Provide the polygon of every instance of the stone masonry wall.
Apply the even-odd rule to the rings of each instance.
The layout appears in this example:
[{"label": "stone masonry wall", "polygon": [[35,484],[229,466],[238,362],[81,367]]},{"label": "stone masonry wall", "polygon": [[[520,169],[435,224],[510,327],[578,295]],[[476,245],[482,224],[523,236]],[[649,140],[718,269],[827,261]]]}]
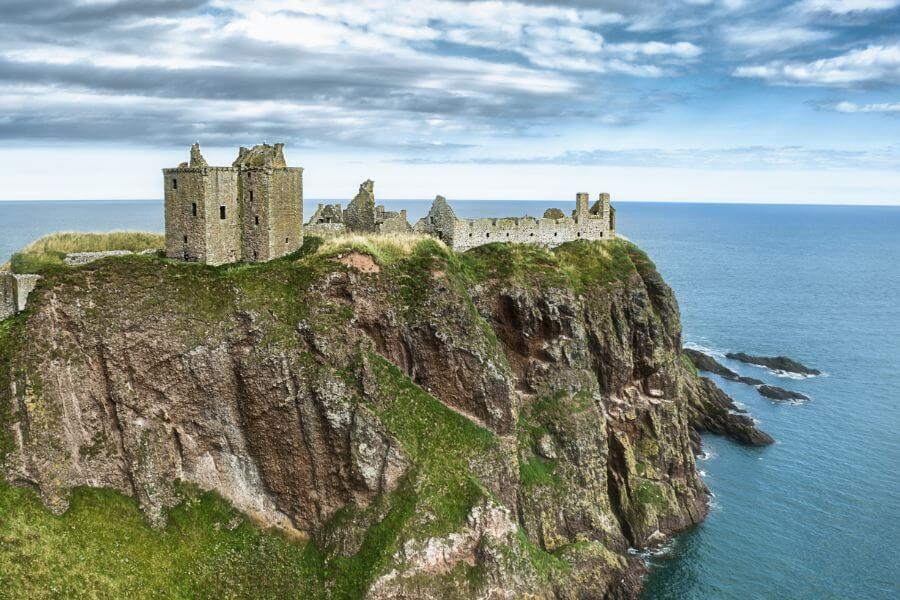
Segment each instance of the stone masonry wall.
[{"label": "stone masonry wall", "polygon": [[4,320],[14,315],[17,311],[17,283],[15,277],[10,273],[0,273],[0,321]]},{"label": "stone masonry wall", "polygon": [[270,230],[267,259],[275,258],[289,254],[297,250],[302,246],[303,238],[303,211],[302,207],[303,199],[302,168],[290,167],[274,169],[270,179],[269,226]]},{"label": "stone masonry wall", "polygon": [[240,195],[243,207],[242,216],[243,243],[242,254],[244,260],[251,261],[267,261],[269,244],[269,227],[270,217],[269,204],[271,169],[259,168],[243,168],[240,174]]},{"label": "stone masonry wall", "polygon": [[23,311],[27,306],[27,302],[28,298],[37,285],[38,281],[41,279],[41,275],[29,274],[16,274],[14,277],[16,281],[17,301],[17,311]]},{"label": "stone masonry wall", "polygon": [[[238,261],[242,259],[241,224],[241,208],[239,204],[239,170],[231,167],[209,167],[204,169],[203,178],[204,183],[203,198],[205,222],[205,240],[206,244],[205,263],[212,265],[219,265]],[[224,207],[224,219],[222,212]]]},{"label": "stone masonry wall", "polygon": [[343,212],[344,223],[349,230],[360,232],[376,232],[376,211],[374,193],[374,181],[368,180],[361,184],[358,193]]},{"label": "stone masonry wall", "polygon": [[186,168],[164,169],[166,248],[166,257],[174,259],[200,261],[206,261],[206,244],[205,221],[206,203],[202,201],[204,191],[203,172],[201,168]]},{"label": "stone masonry wall", "polygon": [[482,245],[494,242],[527,243],[554,246],[579,239],[596,240],[614,237],[614,232],[611,228],[608,195],[602,195],[595,207],[588,210],[587,194],[578,194],[577,205],[572,217],[552,218],[539,218],[529,217],[486,219],[458,219],[443,197],[437,197],[428,215],[416,224],[416,231],[431,234],[441,239],[455,250],[460,252]]}]

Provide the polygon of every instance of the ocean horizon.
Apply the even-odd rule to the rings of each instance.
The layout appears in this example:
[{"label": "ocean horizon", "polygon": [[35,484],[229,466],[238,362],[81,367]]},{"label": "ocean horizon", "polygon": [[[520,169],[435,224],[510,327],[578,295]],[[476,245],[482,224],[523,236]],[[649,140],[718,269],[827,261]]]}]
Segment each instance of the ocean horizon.
[{"label": "ocean horizon", "polygon": [[[747,599],[897,598],[900,572],[892,544],[900,535],[900,474],[900,411],[896,411],[900,378],[900,207],[876,206],[616,202],[619,231],[646,251],[675,292],[681,311],[685,345],[703,349],[737,372],[807,394],[809,402],[777,403],[762,397],[750,386],[713,377],[777,442],[766,448],[743,447],[715,435],[704,435],[704,452],[697,465],[713,496],[709,518],[645,558],[651,566],[643,599]],[[102,231],[121,229],[163,231],[162,200],[0,202],[0,263],[34,238],[59,230]],[[574,207],[574,201],[493,201],[450,201],[459,217],[540,215],[547,206]],[[824,372],[820,377],[792,378],[724,358],[729,351],[789,356]],[[430,201],[384,201],[388,210],[407,209],[412,223],[427,212]],[[304,202],[307,219],[319,201]]]}]

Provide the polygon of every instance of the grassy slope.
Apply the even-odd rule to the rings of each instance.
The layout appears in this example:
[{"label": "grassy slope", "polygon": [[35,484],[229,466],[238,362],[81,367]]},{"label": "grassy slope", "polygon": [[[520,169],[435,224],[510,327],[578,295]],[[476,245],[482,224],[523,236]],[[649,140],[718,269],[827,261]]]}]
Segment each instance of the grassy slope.
[{"label": "grassy slope", "polygon": [[[367,407],[377,414],[415,462],[414,470],[398,491],[363,511],[349,507],[334,517],[333,528],[364,524],[363,540],[357,555],[342,558],[327,546],[320,549],[311,542],[289,541],[276,532],[262,530],[233,511],[218,496],[184,489],[185,503],[170,512],[169,526],[161,532],[151,529],[133,501],[109,490],[75,490],[70,510],[58,518],[47,511],[32,491],[0,483],[0,597],[311,597],[356,598],[388,567],[392,556],[406,538],[447,534],[462,525],[471,506],[489,494],[469,469],[470,461],[490,455],[498,440],[491,434],[443,405],[378,356],[367,356],[379,382],[379,397]],[[576,286],[623,279],[634,274],[637,249],[624,242],[593,243],[576,242],[551,251],[535,247],[490,245],[457,256],[433,240],[389,241],[349,239],[319,248],[319,241],[312,237],[297,255],[262,265],[234,265],[216,268],[172,262],[150,257],[113,260],[125,270],[165,267],[166,278],[175,279],[194,300],[183,305],[199,311],[207,294],[221,299],[220,286],[236,289],[234,302],[268,305],[273,319],[292,323],[307,307],[300,292],[324,272],[338,267],[327,257],[351,250],[368,252],[401,283],[401,302],[413,309],[423,298],[423,269],[443,267],[465,282],[538,278],[542,283]],[[0,324],[0,385],[8,385],[8,358],[28,313]],[[528,559],[540,574],[566,566],[560,560],[530,545],[522,536]],[[552,464],[523,465],[522,474],[528,485],[553,480]],[[215,322],[228,307],[216,305],[208,317]],[[477,579],[478,573],[464,567],[461,577]],[[0,421],[9,418],[8,407],[0,406]],[[73,269],[65,268],[57,276],[62,282]]]},{"label": "grassy slope", "polygon": [[163,249],[165,245],[164,237],[158,234],[134,232],[86,233],[66,232],[47,235],[31,243],[20,252],[14,254],[8,263],[2,266],[0,270],[9,269],[16,273],[40,273],[52,268],[62,266],[64,257],[67,253],[80,252],[93,252],[117,250],[126,250],[134,252]]}]

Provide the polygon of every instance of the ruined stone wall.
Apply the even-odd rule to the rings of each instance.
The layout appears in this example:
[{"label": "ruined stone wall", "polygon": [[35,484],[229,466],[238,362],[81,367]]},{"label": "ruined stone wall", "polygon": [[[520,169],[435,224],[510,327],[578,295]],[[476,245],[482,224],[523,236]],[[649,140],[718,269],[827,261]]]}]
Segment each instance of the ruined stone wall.
[{"label": "ruined stone wall", "polygon": [[453,210],[442,196],[437,196],[434,201],[427,215],[418,221],[413,228],[415,232],[432,235],[443,241],[449,246],[453,247],[454,243],[454,236],[457,218]]},{"label": "ruined stone wall", "polygon": [[588,208],[587,194],[578,194],[575,210],[572,217],[567,217],[559,210],[548,210],[543,218],[528,217],[487,219],[457,219],[455,213],[443,197],[437,196],[427,216],[416,223],[415,231],[432,235],[439,238],[455,250],[460,251],[495,242],[526,243],[553,246],[579,239],[595,240],[611,238],[614,234],[610,226],[610,207],[607,195],[602,195],[596,206],[598,214],[592,214],[593,209]]},{"label": "ruined stone wall", "polygon": [[525,243],[540,244],[552,247],[570,241],[581,239],[593,240],[610,238],[610,233],[606,221],[600,218],[575,219],[568,217],[560,219],[550,219],[527,217],[516,218],[480,219],[458,220],[454,223],[451,244],[455,251],[464,251],[470,248],[494,242]]},{"label": "ruined stone wall", "polygon": [[205,227],[206,203],[202,201],[204,190],[204,177],[202,168],[186,168],[164,169],[166,254],[167,258],[195,261],[206,261],[206,234]]},{"label": "ruined stone wall", "polygon": [[382,207],[378,207],[382,209],[377,216],[378,226],[379,233],[406,233],[411,231],[407,216],[407,210],[402,210],[398,212],[384,211]]},{"label": "ruined stone wall", "polygon": [[347,231],[346,226],[342,223],[322,223],[314,225],[304,225],[304,236],[308,235],[320,237],[326,237],[338,235],[345,233]]},{"label": "ruined stone wall", "polygon": [[[109,251],[85,252],[78,252],[66,254],[63,260],[66,265],[75,266],[81,266],[104,258],[118,256],[126,256],[134,253],[128,250],[107,250]],[[150,250],[142,253],[151,253],[154,251]]]},{"label": "ruined stone wall", "polygon": [[302,168],[290,167],[273,169],[269,182],[269,231],[267,251],[267,259],[280,257],[295,251],[301,247],[303,239],[303,213],[302,206],[303,198],[302,175]]},{"label": "ruined stone wall", "polygon": [[344,223],[348,230],[359,232],[377,232],[376,217],[376,211],[374,193],[374,182],[368,180],[361,185],[358,193],[343,212]]},{"label": "ruined stone wall", "polygon": [[217,265],[235,262],[241,259],[241,208],[239,204],[239,170],[231,167],[212,167],[204,169],[204,191],[202,204],[204,204],[206,246],[205,263],[212,265]]},{"label": "ruined stone wall", "polygon": [[15,277],[10,273],[0,273],[0,321],[4,320],[14,315],[17,311],[17,283]]},{"label": "ruined stone wall", "polygon": [[27,302],[30,295],[37,285],[38,281],[41,279],[41,275],[31,274],[16,274],[14,277],[16,281],[17,301],[17,311],[23,311],[27,306]]}]

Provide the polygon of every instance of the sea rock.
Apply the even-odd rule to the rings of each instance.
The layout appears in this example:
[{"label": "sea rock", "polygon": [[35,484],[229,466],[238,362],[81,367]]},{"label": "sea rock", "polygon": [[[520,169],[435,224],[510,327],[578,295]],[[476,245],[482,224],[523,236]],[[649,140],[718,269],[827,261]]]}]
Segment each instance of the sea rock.
[{"label": "sea rock", "polygon": [[769,385],[762,385],[757,388],[760,394],[768,398],[779,401],[799,400],[804,401],[809,400],[809,397],[801,393],[794,391],[784,389],[780,387]]},{"label": "sea rock", "polygon": [[700,432],[708,432],[726,436],[747,445],[756,446],[766,446],[774,443],[774,439],[756,427],[753,419],[745,414],[743,410],[737,407],[732,399],[709,379],[705,377],[685,380],[685,394],[688,400],[695,432],[693,439],[695,452],[700,453]]},{"label": "sea rock", "polygon": [[687,356],[698,370],[716,374],[726,379],[743,383],[749,385],[755,386],[763,384],[763,381],[750,377],[742,376],[722,365],[712,357],[695,349],[685,348],[681,352]]},{"label": "sea rock", "polygon": [[742,352],[726,354],[727,358],[746,363],[765,367],[775,371],[811,376],[820,375],[821,371],[807,367],[800,363],[794,360],[784,356],[769,357],[748,355]]}]

